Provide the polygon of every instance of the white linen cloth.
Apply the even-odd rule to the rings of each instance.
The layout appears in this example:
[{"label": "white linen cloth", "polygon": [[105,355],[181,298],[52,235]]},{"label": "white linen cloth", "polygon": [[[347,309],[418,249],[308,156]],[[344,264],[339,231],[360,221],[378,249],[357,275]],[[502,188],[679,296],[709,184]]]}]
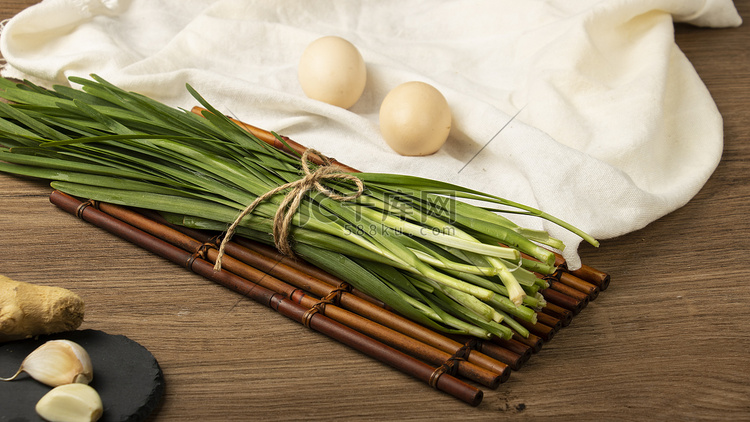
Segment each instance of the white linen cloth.
[{"label": "white linen cloth", "polygon": [[[723,148],[722,119],[704,84],[674,42],[673,21],[711,27],[730,27],[742,24],[731,0],[469,0],[287,1],[248,0],[45,0],[7,21],[0,37],[4,77],[27,78],[45,86],[67,84],[66,77],[95,73],[124,88],[188,109],[196,104],[183,87],[188,82],[219,109],[253,125],[278,132],[361,170],[400,173],[429,177],[484,191],[542,209],[604,240],[638,229],[685,204],[698,192],[718,164]],[[377,116],[382,100],[391,88],[410,80],[426,81],[442,91],[452,108],[453,124],[449,140],[441,151],[429,157],[403,157],[390,150],[379,135]],[[306,45],[325,35],[339,35],[357,46],[367,63],[368,79],[363,97],[347,111],[306,98],[297,81],[297,63]],[[543,227],[567,243],[565,255],[573,268],[579,266],[578,238],[546,222]],[[516,220],[527,227],[541,228],[543,223],[527,217]]]}]

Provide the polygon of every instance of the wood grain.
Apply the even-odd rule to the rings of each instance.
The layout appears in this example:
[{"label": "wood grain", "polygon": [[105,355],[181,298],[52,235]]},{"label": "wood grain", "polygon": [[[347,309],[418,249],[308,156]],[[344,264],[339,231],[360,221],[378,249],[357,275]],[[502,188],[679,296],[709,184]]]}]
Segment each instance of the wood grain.
[{"label": "wood grain", "polygon": [[[637,232],[603,242],[601,249],[582,248],[583,262],[611,273],[611,285],[504,385],[486,392],[482,405],[473,409],[377,362],[291,322],[277,314],[95,228],[78,221],[48,203],[48,184],[0,175],[0,274],[20,280],[72,288],[87,300],[87,312],[84,327],[127,336],[147,347],[161,363],[167,382],[165,401],[153,420],[166,421],[205,420],[490,420],[746,420],[750,418],[750,290],[747,283],[746,256],[750,248],[750,118],[747,111],[750,107],[750,28],[702,29],[678,25],[675,38],[709,88],[725,120],[725,152],[718,169],[698,195],[685,206]],[[0,19],[11,17],[34,1],[3,1]],[[745,20],[750,19],[750,0],[735,2]]]}]

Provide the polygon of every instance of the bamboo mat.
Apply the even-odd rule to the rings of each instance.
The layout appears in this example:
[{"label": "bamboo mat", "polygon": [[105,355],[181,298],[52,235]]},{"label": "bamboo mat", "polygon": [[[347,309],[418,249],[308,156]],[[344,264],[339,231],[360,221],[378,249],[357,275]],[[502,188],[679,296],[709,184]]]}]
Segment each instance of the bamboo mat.
[{"label": "bamboo mat", "polygon": [[[230,291],[72,217],[49,203],[50,188],[43,183],[0,175],[0,273],[15,279],[67,287],[81,294],[88,302],[84,327],[127,336],[147,347],[158,359],[167,380],[166,399],[153,420],[534,420],[750,420],[750,316],[745,254],[750,250],[750,171],[750,122],[747,111],[750,107],[750,28],[711,30],[679,26],[676,39],[710,89],[725,119],[725,150],[723,160],[705,187],[688,205],[636,232],[604,243],[600,249],[582,248],[585,263],[611,273],[612,284],[534,357],[496,390],[487,389],[481,406],[471,407],[285,318]],[[4,1],[0,19],[12,16],[32,1]],[[750,19],[750,1],[735,2],[744,20]]]}]

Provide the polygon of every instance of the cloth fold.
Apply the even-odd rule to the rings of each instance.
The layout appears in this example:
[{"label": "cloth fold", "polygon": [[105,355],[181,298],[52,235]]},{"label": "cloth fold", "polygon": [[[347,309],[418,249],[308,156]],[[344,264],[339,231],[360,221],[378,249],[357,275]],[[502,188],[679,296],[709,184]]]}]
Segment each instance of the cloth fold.
[{"label": "cloth fold", "polygon": [[[477,189],[538,208],[567,221],[603,240],[639,229],[688,202],[699,191],[720,161],[723,144],[722,119],[709,93],[674,41],[674,21],[710,27],[736,27],[742,22],[731,0],[606,0],[558,1],[466,0],[446,2],[436,0],[363,2],[359,1],[137,0],[45,0],[10,19],[0,36],[0,49],[6,62],[2,76],[28,79],[45,86],[68,83],[67,77],[95,73],[120,86],[186,109],[196,104],[183,87],[188,82],[220,110],[248,123],[278,132],[361,170],[425,176]],[[378,108],[387,93],[401,83],[413,80],[428,82],[444,93],[454,115],[451,136],[441,151],[428,157],[401,157],[387,147],[378,130]],[[367,64],[368,80],[364,95],[347,111],[306,98],[297,81],[296,67],[302,51],[311,41],[326,35],[340,35],[358,47]],[[523,225],[547,230],[567,244],[564,254],[574,268],[581,264],[577,251],[581,239],[554,225],[529,217],[512,217]]]}]

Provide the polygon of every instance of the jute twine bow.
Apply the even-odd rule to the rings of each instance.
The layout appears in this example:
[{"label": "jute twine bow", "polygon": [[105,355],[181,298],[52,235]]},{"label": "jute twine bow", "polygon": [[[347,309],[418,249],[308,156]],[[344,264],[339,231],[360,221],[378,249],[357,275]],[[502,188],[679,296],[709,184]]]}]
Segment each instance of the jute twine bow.
[{"label": "jute twine bow", "polygon": [[[305,176],[298,180],[281,185],[260,196],[244,209],[230,226],[220,245],[219,251],[214,267],[214,271],[220,271],[226,245],[234,234],[238,225],[245,216],[250,213],[262,202],[281,191],[291,188],[290,192],[284,197],[275,214],[273,224],[273,235],[276,247],[284,255],[293,256],[292,248],[288,238],[292,223],[292,219],[307,191],[315,189],[332,199],[339,201],[349,201],[358,198],[364,192],[364,184],[359,178],[342,172],[340,167],[333,165],[329,158],[314,149],[306,149],[300,160]],[[342,196],[322,185],[320,181],[326,179],[340,179],[349,180],[357,184],[357,191],[350,195]],[[308,163],[308,157],[312,153],[321,158],[324,163],[311,173]]]}]

